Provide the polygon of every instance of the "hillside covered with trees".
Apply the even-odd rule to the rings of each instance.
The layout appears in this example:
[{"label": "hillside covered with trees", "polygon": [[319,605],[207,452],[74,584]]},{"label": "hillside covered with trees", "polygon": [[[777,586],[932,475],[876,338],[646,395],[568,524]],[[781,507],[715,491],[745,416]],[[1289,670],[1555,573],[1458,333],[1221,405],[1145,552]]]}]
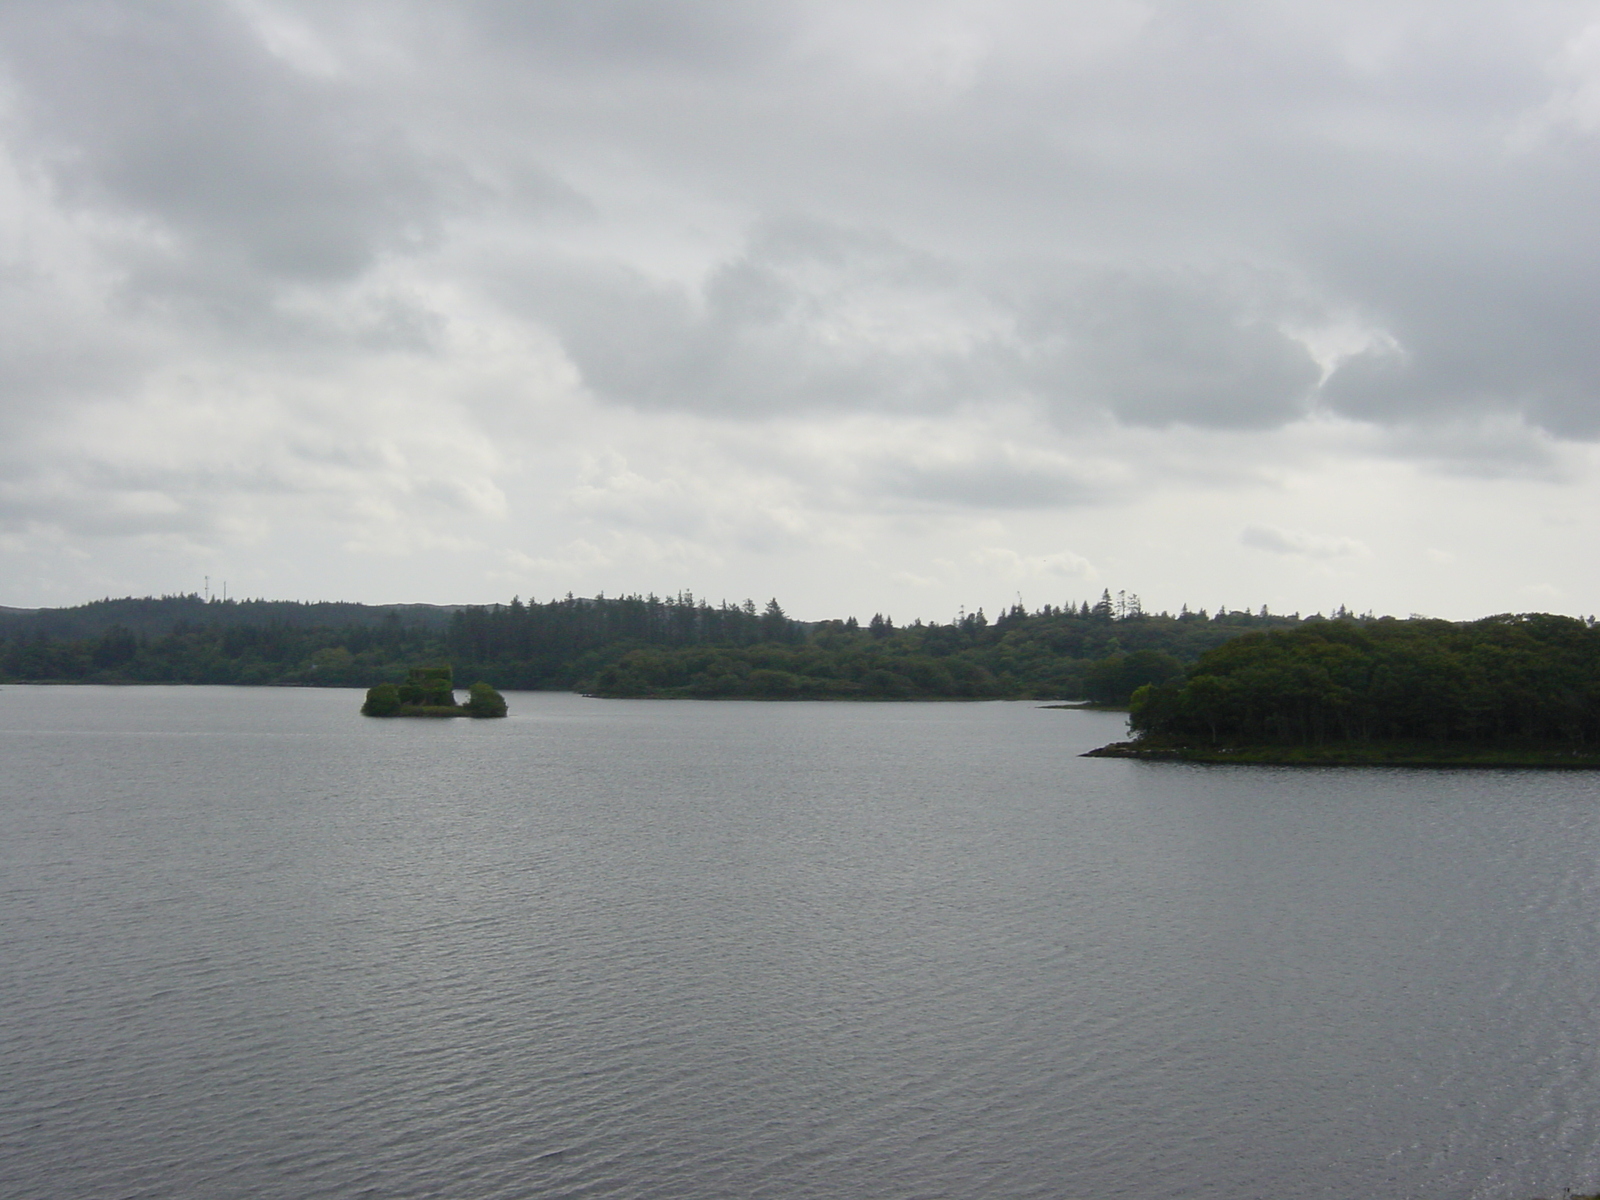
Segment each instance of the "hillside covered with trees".
[{"label": "hillside covered with trees", "polygon": [[367,687],[403,680],[409,667],[425,661],[452,661],[458,673],[506,689],[572,689],[610,697],[893,698],[1043,698],[1125,703],[1137,687],[1174,678],[1202,653],[1245,631],[1296,627],[1299,617],[1240,612],[1149,614],[1128,596],[1026,611],[1018,604],[992,621],[980,610],[944,623],[896,624],[880,613],[863,624],[854,617],[810,623],[794,620],[776,603],[713,604],[685,595],[578,598],[465,607],[314,605],[176,597],[101,601],[67,610],[0,610],[0,680],[123,683],[189,683]]}]

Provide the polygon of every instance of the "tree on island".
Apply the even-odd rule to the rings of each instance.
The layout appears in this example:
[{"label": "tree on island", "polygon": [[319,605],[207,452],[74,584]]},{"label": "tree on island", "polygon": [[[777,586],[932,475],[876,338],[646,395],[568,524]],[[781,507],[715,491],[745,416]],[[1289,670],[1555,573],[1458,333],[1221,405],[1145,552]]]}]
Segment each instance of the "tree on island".
[{"label": "tree on island", "polygon": [[455,707],[452,668],[447,664],[442,666],[410,668],[406,681],[399,685],[398,692],[402,705],[433,707]]}]

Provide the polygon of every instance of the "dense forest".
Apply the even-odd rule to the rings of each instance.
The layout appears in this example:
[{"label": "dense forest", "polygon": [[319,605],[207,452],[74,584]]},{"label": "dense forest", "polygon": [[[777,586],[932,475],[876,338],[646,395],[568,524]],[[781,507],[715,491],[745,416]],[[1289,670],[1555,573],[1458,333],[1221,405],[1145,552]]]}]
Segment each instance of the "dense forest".
[{"label": "dense forest", "polygon": [[913,698],[1058,698],[1124,705],[1137,687],[1176,678],[1203,653],[1246,631],[1296,628],[1301,618],[1239,611],[1146,614],[1135,597],[1105,593],[1097,601],[1026,611],[1018,604],[991,621],[981,609],[945,623],[896,624],[885,615],[808,623],[794,620],[776,603],[711,604],[691,595],[576,598],[452,608],[207,600],[194,596],[99,601],[75,608],[47,610],[0,609],[0,680],[123,683],[204,683],[368,687],[405,679],[408,668],[422,662],[453,662],[457,673],[505,689],[572,689],[612,697]]},{"label": "dense forest", "polygon": [[1496,616],[1464,625],[1436,620],[1312,620],[1291,628],[1247,633],[1204,654],[1180,677],[1139,689],[1132,698],[1130,725],[1141,741],[1154,745],[1308,746],[1392,742],[1481,746],[1558,746],[1600,751],[1600,628],[1594,621],[1542,614]]}]

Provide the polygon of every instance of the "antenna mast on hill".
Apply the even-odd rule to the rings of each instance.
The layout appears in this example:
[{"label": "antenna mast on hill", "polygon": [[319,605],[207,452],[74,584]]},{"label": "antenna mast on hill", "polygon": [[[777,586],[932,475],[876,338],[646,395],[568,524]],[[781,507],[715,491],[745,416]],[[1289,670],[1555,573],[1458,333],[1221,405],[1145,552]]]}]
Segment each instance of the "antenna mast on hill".
[{"label": "antenna mast on hill", "polygon": [[205,582],[204,586],[205,598],[208,603],[210,599],[209,580],[209,574],[204,577]]}]

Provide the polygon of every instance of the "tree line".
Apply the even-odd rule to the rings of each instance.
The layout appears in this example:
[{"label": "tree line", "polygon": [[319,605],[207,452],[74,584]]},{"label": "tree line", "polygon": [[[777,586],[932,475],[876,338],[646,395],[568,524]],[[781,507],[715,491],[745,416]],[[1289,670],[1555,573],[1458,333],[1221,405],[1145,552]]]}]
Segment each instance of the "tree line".
[{"label": "tree line", "polygon": [[314,605],[175,597],[99,601],[73,609],[0,612],[0,679],[15,681],[142,682],[368,687],[402,680],[418,662],[454,662],[458,673],[507,689],[574,689],[605,696],[687,697],[1058,698],[1125,704],[1138,686],[1172,679],[1205,651],[1246,630],[1296,626],[1300,618],[1242,611],[1146,613],[1136,596],[1106,592],[1097,600],[1027,611],[1019,603],[991,621],[981,609],[946,622],[897,624],[887,614],[806,623],[791,618],[777,601],[712,604],[691,594],[557,599],[462,607]]}]

